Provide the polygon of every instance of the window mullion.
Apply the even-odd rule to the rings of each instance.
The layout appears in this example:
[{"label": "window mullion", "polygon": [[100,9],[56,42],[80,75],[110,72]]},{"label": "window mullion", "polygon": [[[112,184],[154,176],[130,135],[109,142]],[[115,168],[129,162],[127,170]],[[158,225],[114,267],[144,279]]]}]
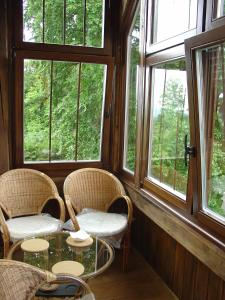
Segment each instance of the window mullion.
[{"label": "window mullion", "polygon": [[51,162],[52,142],[52,102],[53,86],[53,60],[51,60],[51,64],[50,77],[50,95],[49,112],[49,162]]},{"label": "window mullion", "polygon": [[77,161],[78,149],[78,139],[79,123],[79,117],[80,101],[80,92],[81,88],[80,90],[81,82],[81,71],[82,73],[81,67],[81,63],[79,63],[78,78],[78,88],[77,103],[77,107],[76,124],[76,130],[75,147],[75,161]]}]

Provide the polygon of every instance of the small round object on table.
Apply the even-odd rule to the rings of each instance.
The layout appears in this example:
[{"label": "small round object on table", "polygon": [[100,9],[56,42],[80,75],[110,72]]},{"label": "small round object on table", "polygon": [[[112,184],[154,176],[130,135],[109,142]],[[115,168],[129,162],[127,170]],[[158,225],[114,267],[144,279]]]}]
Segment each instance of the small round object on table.
[{"label": "small round object on table", "polygon": [[79,276],[83,274],[84,270],[84,266],[80,263],[75,261],[61,261],[52,266],[52,272],[55,274],[63,273],[66,274],[70,274],[75,276]]},{"label": "small round object on table", "polygon": [[24,240],[26,241],[22,242],[21,247],[22,250],[28,252],[39,252],[47,250],[49,247],[49,242],[43,239],[36,238],[34,239]]},{"label": "small round object on table", "polygon": [[87,247],[91,245],[92,245],[93,241],[94,240],[90,237],[83,241],[78,241],[74,240],[70,235],[66,240],[67,244],[74,247]]}]

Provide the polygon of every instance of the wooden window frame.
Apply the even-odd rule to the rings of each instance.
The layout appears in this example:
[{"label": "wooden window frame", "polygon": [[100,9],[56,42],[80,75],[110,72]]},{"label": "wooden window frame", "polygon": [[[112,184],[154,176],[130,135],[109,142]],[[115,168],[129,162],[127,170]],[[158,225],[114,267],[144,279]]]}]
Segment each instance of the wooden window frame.
[{"label": "wooden window frame", "polygon": [[225,15],[218,18],[213,19],[213,7],[216,0],[209,0],[207,1],[206,14],[206,20],[205,24],[206,30],[214,29],[215,28],[225,25]]},{"label": "wooden window frame", "polygon": [[[67,54],[65,57],[64,53],[31,51],[24,50],[17,50],[15,53],[15,101],[14,106],[16,113],[14,117],[15,121],[14,156],[14,166],[18,168],[24,167],[29,168],[34,168],[43,171],[50,171],[54,172],[58,171],[57,175],[66,173],[77,168],[86,167],[108,168],[109,166],[110,131],[110,113],[112,89],[112,82],[114,65],[114,61],[111,57],[78,55],[76,54]],[[103,127],[101,146],[101,157],[100,161],[91,161],[57,162],[42,162],[24,163],[23,152],[24,151],[23,146],[23,63],[24,59],[38,59],[60,61],[77,62],[86,63],[103,64],[107,65],[106,83],[105,90],[105,102],[103,102],[103,120],[102,129]]]},{"label": "wooden window frame", "polygon": [[41,43],[27,42],[23,41],[23,9],[22,0],[13,1],[13,10],[14,20],[15,20],[13,29],[15,34],[14,40],[15,48],[18,49],[28,50],[45,51],[53,51],[69,53],[75,53],[79,54],[80,53],[84,54],[97,55],[112,55],[112,36],[110,26],[111,28],[111,16],[110,12],[111,0],[105,0],[105,23],[103,24],[104,28],[104,44],[103,48],[91,47],[80,46],[72,45],[64,45]]},{"label": "wooden window frame", "polygon": [[203,30],[202,22],[203,18],[203,14],[204,0],[198,0],[197,9],[197,13],[196,28],[190,30],[172,37],[169,37],[168,39],[154,43],[152,43],[153,39],[154,23],[154,13],[155,1],[158,1],[156,0],[148,0],[149,4],[149,8],[148,9],[149,11],[148,16],[147,27],[152,29],[148,30],[147,40],[146,44],[147,44],[146,50],[147,54],[152,54],[157,52],[163,49],[165,49],[183,44],[184,40],[202,32]]},{"label": "wooden window frame", "polygon": [[[162,199],[184,210],[191,211],[192,201],[192,194],[191,187],[189,184],[189,179],[192,173],[192,163],[190,159],[187,185],[187,191],[186,200],[180,198],[177,194],[172,192],[153,182],[147,177],[148,168],[148,164],[145,162],[148,162],[149,148],[150,119],[151,99],[151,94],[152,74],[151,69],[156,65],[174,60],[181,58],[185,58],[184,45],[179,46],[175,47],[150,56],[146,58],[146,65],[149,69],[149,78],[146,79],[146,99],[145,104],[144,127],[143,149],[142,158],[142,169],[141,180],[143,188],[151,192]],[[191,132],[190,137],[191,139]]]},{"label": "wooden window frame", "polygon": [[198,95],[197,77],[196,62],[195,54],[197,50],[210,46],[217,45],[220,43],[225,42],[225,26],[222,26],[201,34],[201,35],[186,40],[185,45],[186,54],[188,65],[187,63],[188,82],[189,102],[192,107],[191,110],[191,114],[192,122],[194,126],[194,131],[196,147],[197,151],[196,159],[194,161],[194,167],[196,175],[192,178],[191,184],[193,189],[193,202],[194,204],[193,211],[199,221],[203,224],[210,228],[224,239],[225,237],[225,226],[221,223],[215,218],[213,218],[211,214],[209,215],[203,210],[202,205],[201,168],[201,155],[199,150],[200,148],[200,137],[199,118]]}]

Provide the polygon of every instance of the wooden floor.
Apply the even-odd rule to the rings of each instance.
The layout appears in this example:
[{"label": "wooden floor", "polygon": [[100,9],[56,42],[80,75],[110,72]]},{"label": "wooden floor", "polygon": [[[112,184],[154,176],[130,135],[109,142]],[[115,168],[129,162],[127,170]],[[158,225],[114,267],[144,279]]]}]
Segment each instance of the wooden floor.
[{"label": "wooden floor", "polygon": [[88,281],[88,285],[89,284],[96,297],[96,300],[165,300],[172,300],[177,299],[174,295],[163,282],[157,274],[153,270],[149,265],[137,252],[133,250],[130,256],[129,265],[130,265],[129,269],[126,273],[122,272],[121,267],[121,258],[118,252],[114,261],[110,268],[104,273],[95,278]]}]

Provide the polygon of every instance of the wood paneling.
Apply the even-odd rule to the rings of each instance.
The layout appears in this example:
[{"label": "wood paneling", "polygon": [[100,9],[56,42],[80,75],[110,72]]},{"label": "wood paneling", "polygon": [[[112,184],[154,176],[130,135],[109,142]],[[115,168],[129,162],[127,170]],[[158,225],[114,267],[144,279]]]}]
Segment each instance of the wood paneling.
[{"label": "wood paneling", "polygon": [[[180,244],[152,221],[143,213],[137,208],[135,208],[135,212],[132,233],[132,243],[156,271],[178,298],[182,300],[225,300],[225,282],[205,265],[189,252]],[[185,239],[188,232],[182,237]]]}]

